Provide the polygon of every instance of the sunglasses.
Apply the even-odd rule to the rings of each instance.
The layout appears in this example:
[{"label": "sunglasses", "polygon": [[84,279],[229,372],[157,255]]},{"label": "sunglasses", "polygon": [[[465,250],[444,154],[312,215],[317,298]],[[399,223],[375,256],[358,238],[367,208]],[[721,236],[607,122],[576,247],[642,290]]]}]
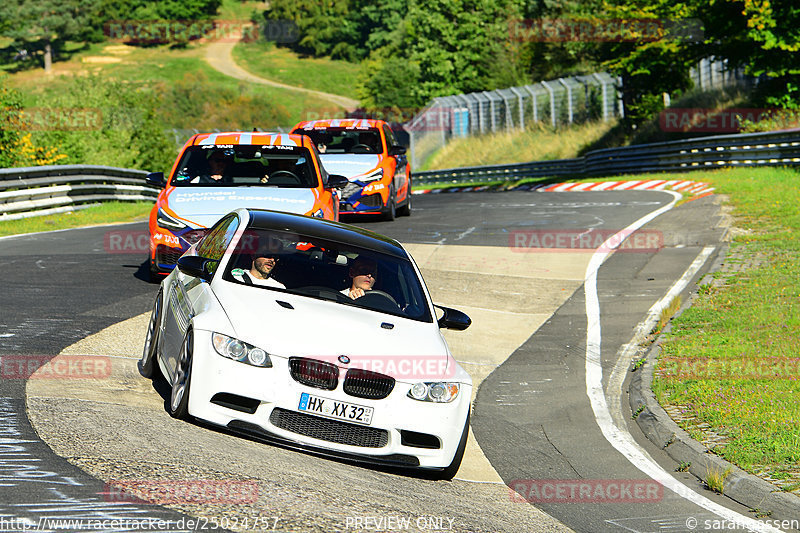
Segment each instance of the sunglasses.
[{"label": "sunglasses", "polygon": [[370,276],[374,278],[376,277],[376,272],[372,270],[368,270],[360,269],[354,271],[354,275],[359,276]]}]

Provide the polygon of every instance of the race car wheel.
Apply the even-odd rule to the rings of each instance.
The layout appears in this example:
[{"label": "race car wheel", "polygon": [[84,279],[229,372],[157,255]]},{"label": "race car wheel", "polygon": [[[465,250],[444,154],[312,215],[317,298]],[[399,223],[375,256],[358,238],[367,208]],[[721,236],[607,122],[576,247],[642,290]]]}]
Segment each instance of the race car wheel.
[{"label": "race car wheel", "polygon": [[393,221],[396,217],[396,198],[393,186],[390,190],[389,197],[384,213],[384,220],[389,221]]},{"label": "race car wheel", "polygon": [[180,352],[178,364],[175,377],[172,385],[170,399],[168,407],[169,412],[174,418],[183,419],[188,418],[188,405],[191,375],[193,348],[193,333],[190,328],[186,334]]},{"label": "race car wheel", "polygon": [[138,368],[141,375],[146,378],[154,378],[158,372],[157,351],[161,321],[162,293],[163,292],[159,291],[153,306],[146,336],[143,352],[138,364]]},{"label": "race car wheel", "polygon": [[397,209],[397,216],[410,216],[412,207],[412,200],[411,187],[409,182],[406,203]]},{"label": "race car wheel", "polygon": [[455,476],[459,469],[463,458],[466,446],[469,430],[470,414],[468,413],[460,441],[457,449],[451,464],[440,473],[439,478],[445,480],[450,480]]}]

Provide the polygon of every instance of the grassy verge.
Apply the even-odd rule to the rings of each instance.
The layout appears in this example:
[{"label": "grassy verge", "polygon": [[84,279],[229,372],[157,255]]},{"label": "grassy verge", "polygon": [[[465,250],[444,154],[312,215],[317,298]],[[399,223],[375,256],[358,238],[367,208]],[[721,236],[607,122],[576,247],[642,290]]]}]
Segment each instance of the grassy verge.
[{"label": "grassy verge", "polygon": [[56,72],[53,76],[43,76],[40,68],[11,75],[9,82],[23,93],[25,106],[41,106],[54,99],[53,95],[65,92],[76,76],[95,75],[101,84],[103,79],[119,80],[144,87],[156,87],[164,96],[163,118],[165,127],[209,129],[289,127],[310,113],[329,114],[341,110],[338,106],[314,96],[289,90],[242,82],[217,72],[205,60],[205,45],[192,44],[184,48],[172,48],[166,45],[143,48],[116,44],[102,43],[77,53],[68,61],[54,64]]},{"label": "grassy verge", "polygon": [[484,165],[505,164],[576,157],[584,147],[603,137],[617,122],[610,121],[588,123],[555,130],[550,127],[537,124],[521,132],[517,130],[464,138],[454,139],[431,156],[418,170],[427,170]]},{"label": "grassy verge", "polygon": [[274,81],[298,87],[351,97],[356,94],[355,83],[360,65],[327,58],[304,58],[289,49],[277,47],[272,43],[264,40],[237,44],[233,51],[233,57],[238,64],[255,75]]},{"label": "grassy verge", "polygon": [[108,202],[75,212],[29,218],[20,220],[0,221],[0,236],[40,232],[101,224],[123,223],[141,220],[145,221],[153,206],[152,202]]},{"label": "grassy verge", "polygon": [[693,305],[672,321],[671,331],[666,335],[653,386],[661,404],[675,407],[680,414],[677,422],[699,440],[714,442],[713,451],[741,468],[778,481],[785,490],[800,489],[800,361],[796,353],[797,340],[800,336],[800,221],[798,180],[800,176],[794,169],[758,169],[738,169],[707,174],[691,174],[692,178],[711,181],[719,193],[729,194],[738,231],[731,245],[731,254],[713,283],[703,286]]}]

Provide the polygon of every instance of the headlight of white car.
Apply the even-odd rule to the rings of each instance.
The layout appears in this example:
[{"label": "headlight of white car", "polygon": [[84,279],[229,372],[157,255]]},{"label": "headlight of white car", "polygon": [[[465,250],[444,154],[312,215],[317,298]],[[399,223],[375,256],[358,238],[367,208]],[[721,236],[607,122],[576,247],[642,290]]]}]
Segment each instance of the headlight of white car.
[{"label": "headlight of white car", "polygon": [[408,393],[408,397],[420,401],[424,401],[438,403],[448,403],[454,401],[457,397],[460,391],[460,384],[447,382],[421,382],[413,385]]},{"label": "headlight of white car", "polygon": [[382,168],[368,175],[363,177],[357,178],[359,182],[360,181],[365,183],[381,179],[383,176],[383,170]]},{"label": "headlight of white car", "polygon": [[169,215],[160,208],[157,213],[157,224],[158,226],[176,230],[186,228],[187,225],[174,217]]},{"label": "headlight of white car", "polygon": [[219,333],[214,332],[212,335],[212,342],[216,351],[224,357],[237,361],[259,367],[273,367],[268,353],[262,349],[239,340]]}]

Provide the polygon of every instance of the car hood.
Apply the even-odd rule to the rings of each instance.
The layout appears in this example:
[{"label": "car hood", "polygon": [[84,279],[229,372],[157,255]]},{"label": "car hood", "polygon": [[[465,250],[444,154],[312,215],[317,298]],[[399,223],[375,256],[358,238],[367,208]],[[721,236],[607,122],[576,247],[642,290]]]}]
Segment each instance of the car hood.
[{"label": "car hood", "polygon": [[234,187],[176,187],[168,194],[168,206],[180,217],[203,227],[210,227],[225,214],[239,207],[246,207],[305,214],[314,208],[315,196],[312,190],[303,188],[249,187]]},{"label": "car hood", "polygon": [[[458,371],[436,323],[425,323],[328,301],[265,289],[251,287],[225,282],[223,293],[217,295],[228,316],[237,338],[263,348],[271,354],[281,357],[304,356],[331,362],[344,367],[337,359],[341,354],[351,359],[348,367],[364,368],[392,375],[399,381],[430,380],[453,378]],[[384,324],[394,325],[390,330]]]},{"label": "car hood", "polygon": [[337,174],[342,175],[348,178],[364,174],[377,167],[380,162],[380,156],[375,154],[320,154],[321,161],[329,174]]}]

